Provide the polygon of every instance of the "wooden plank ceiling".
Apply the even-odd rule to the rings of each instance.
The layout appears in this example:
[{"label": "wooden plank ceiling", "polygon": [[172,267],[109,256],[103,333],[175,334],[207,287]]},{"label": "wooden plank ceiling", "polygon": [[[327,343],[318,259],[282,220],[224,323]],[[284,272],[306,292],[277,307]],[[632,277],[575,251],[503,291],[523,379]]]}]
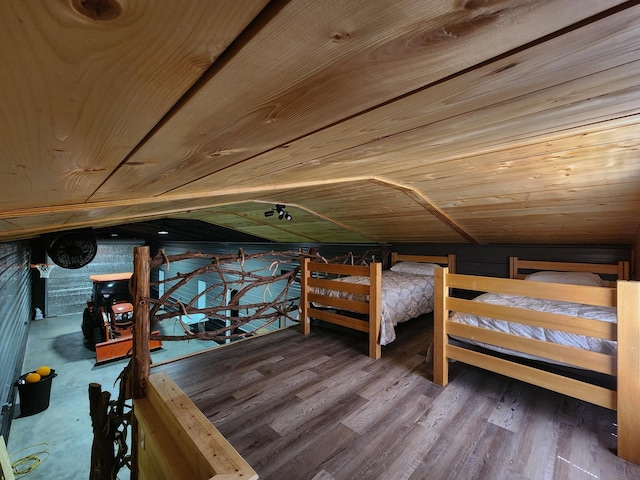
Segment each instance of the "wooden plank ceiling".
[{"label": "wooden plank ceiling", "polygon": [[[632,244],[640,219],[640,9],[637,1],[581,0],[528,1],[516,0],[361,0],[242,0],[77,0],[41,1],[5,0],[0,3],[0,182],[0,241],[35,237],[42,234],[86,227],[105,227],[164,218],[190,218],[278,242],[410,242],[584,244]],[[276,204],[285,204],[292,221],[263,216]]]}]

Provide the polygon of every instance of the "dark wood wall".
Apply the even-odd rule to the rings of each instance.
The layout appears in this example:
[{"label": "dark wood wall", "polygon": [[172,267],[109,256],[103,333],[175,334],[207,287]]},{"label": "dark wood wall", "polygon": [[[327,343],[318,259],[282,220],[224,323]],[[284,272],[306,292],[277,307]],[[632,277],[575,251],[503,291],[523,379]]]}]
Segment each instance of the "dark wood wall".
[{"label": "dark wood wall", "polygon": [[441,255],[453,253],[457,256],[457,273],[503,277],[509,277],[509,256],[515,256],[528,260],[538,260],[601,263],[612,263],[622,260],[631,260],[631,246],[618,245],[610,246],[599,246],[571,245],[562,246],[546,245],[478,245],[456,244],[398,244],[389,246],[389,250],[410,254],[428,254]]}]

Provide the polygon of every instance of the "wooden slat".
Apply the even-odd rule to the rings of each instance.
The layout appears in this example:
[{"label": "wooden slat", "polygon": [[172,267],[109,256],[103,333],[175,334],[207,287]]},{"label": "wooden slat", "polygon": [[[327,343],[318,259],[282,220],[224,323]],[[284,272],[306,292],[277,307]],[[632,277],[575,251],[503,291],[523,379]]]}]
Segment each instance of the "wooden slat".
[{"label": "wooden slat", "polygon": [[369,285],[338,281],[311,277],[308,283],[310,287],[315,288],[329,290],[341,291],[365,295],[369,293],[370,287]]},{"label": "wooden slat", "polygon": [[512,321],[523,324],[581,335],[615,341],[617,337],[617,324],[598,320],[559,314],[558,313],[539,311],[493,304],[450,297],[447,301],[448,310],[459,311],[485,317]]},{"label": "wooden slat", "polygon": [[450,345],[447,349],[447,354],[449,358],[457,360],[529,383],[593,403],[603,407],[615,410],[617,403],[616,392],[569,378],[491,356]]},{"label": "wooden slat", "polygon": [[329,273],[334,274],[354,276],[369,276],[370,271],[368,266],[341,264],[334,264],[314,262],[310,262],[309,269],[314,272]]},{"label": "wooden slat", "polygon": [[[611,307],[616,305],[616,294],[615,289],[599,287],[570,285],[564,284],[552,284],[544,282],[522,281],[514,282],[510,279],[454,274],[448,274],[447,279],[447,287],[463,289],[524,296],[592,305]],[[548,285],[553,285],[552,289]]]},{"label": "wooden slat", "polygon": [[465,325],[454,322],[447,322],[447,330],[448,334],[523,353],[537,357],[541,359],[546,359],[609,375],[615,376],[617,371],[616,357],[604,354],[530,338],[521,337],[517,335],[490,330],[486,328]]},{"label": "wooden slat", "polygon": [[399,262],[406,261],[414,262],[433,263],[441,264],[447,266],[450,262],[450,256],[440,256],[418,255],[403,254],[396,252],[391,252],[391,264],[394,265]]},{"label": "wooden slat", "polygon": [[[310,293],[308,297],[309,301],[324,307],[330,307],[338,309],[351,311],[362,314],[369,314],[369,302],[361,302],[342,298],[338,298],[326,295],[319,295]],[[318,310],[315,308],[314,312]]]},{"label": "wooden slat", "polygon": [[587,263],[565,262],[534,261],[526,260],[522,260],[517,257],[511,257],[514,271],[519,274],[519,270],[548,270],[578,272],[590,272],[600,274],[620,275],[619,279],[624,280],[628,280],[628,275],[624,267],[625,262],[622,261],[617,264],[597,264]]},{"label": "wooden slat", "polygon": [[[368,332],[369,342],[369,357],[379,359],[381,355],[381,349],[379,336],[381,324],[382,265],[382,263],[373,261],[369,266],[344,265],[317,263],[305,258],[302,262],[301,283],[302,290],[301,299],[302,332],[307,335],[310,331],[310,318],[315,318],[360,331]],[[317,272],[355,276],[364,276],[368,278],[368,285],[362,285],[339,281],[311,278]],[[322,288],[350,293],[358,293],[367,297],[368,301],[360,301],[334,297],[322,294],[311,293],[311,288]],[[345,313],[335,313],[313,307],[311,303],[343,310],[367,315],[367,321],[352,317]]]},{"label": "wooden slat", "polygon": [[311,317],[331,323],[363,332],[369,332],[370,328],[370,325],[368,321],[362,320],[352,317],[328,311],[311,308],[309,311]]}]

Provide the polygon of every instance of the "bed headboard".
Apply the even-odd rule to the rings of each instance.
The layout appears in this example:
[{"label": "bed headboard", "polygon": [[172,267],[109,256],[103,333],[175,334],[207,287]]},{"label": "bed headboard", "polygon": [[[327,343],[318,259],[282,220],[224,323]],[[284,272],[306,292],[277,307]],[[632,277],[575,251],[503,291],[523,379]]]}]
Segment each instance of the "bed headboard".
[{"label": "bed headboard", "polygon": [[[619,280],[629,280],[630,276],[629,261],[620,261],[614,264],[603,264],[583,263],[565,262],[543,261],[532,261],[522,260],[515,256],[510,258],[510,278],[515,279],[523,279],[531,270],[539,271],[543,270],[552,271],[577,272],[588,272],[614,276]],[[527,270],[527,273],[522,273],[521,270]]]},{"label": "bed headboard", "polygon": [[401,254],[397,252],[391,252],[391,262],[390,266],[392,266],[399,262],[404,262],[402,261],[410,262],[433,263],[448,267],[450,273],[455,273],[456,259],[456,254],[451,254],[444,256],[435,256],[419,255]]}]

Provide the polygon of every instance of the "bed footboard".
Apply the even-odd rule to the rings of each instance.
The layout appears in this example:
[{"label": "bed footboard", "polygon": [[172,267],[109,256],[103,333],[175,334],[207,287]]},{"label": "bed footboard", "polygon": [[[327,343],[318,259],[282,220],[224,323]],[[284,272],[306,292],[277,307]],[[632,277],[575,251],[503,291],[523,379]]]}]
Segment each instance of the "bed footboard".
[{"label": "bed footboard", "polygon": [[[542,387],[617,411],[618,421],[618,456],[640,464],[640,413],[637,407],[637,400],[640,396],[640,282],[618,281],[615,288],[551,284],[499,278],[451,274],[445,268],[435,270],[435,297],[433,359],[434,382],[441,385],[448,384],[448,359],[456,360]],[[461,312],[571,332],[582,335],[617,341],[617,355],[611,356],[487,329],[450,321],[450,312]],[[541,298],[592,305],[617,307],[617,324],[582,318],[573,319],[564,315],[477,302],[449,296],[451,288]],[[616,377],[618,389],[610,389],[543,370],[493,355],[449,344],[449,335],[462,339],[468,339],[526,354]]]},{"label": "bed footboard", "polygon": [[[369,356],[375,360],[381,357],[381,347],[379,343],[379,337],[381,317],[381,288],[382,268],[381,263],[372,263],[368,266],[362,266],[320,263],[311,261],[306,258],[302,260],[301,281],[300,317],[302,333],[306,335],[310,333],[310,319],[314,318],[345,327],[368,333],[369,339]],[[342,276],[363,276],[369,278],[369,285],[364,285],[338,281],[335,279]],[[352,300],[342,298],[356,293],[363,300]],[[318,292],[326,292],[330,294],[318,293],[313,293]]]}]

